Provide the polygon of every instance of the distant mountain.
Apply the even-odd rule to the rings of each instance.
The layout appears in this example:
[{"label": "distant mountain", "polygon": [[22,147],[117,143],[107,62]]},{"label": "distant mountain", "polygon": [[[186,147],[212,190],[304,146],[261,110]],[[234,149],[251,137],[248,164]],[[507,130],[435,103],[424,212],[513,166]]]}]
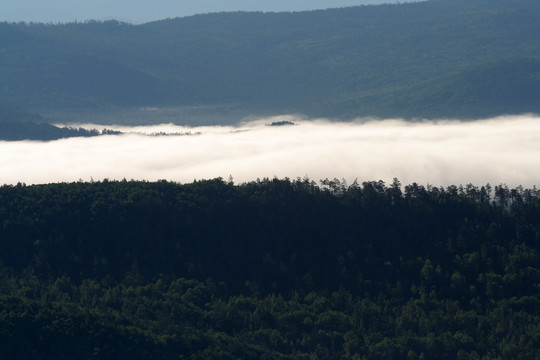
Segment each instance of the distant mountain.
[{"label": "distant mountain", "polygon": [[356,7],[292,13],[258,13],[242,12],[209,14],[166,20],[135,26],[114,21],[78,23],[59,25],[0,23],[0,97],[13,104],[38,111],[65,109],[101,109],[109,107],[180,106],[235,106],[249,113],[273,113],[298,112],[313,116],[350,117],[369,115],[374,116],[435,117],[455,116],[471,118],[506,113],[540,112],[540,104],[535,97],[538,87],[537,65],[540,61],[540,2],[531,0],[433,0],[425,2]]},{"label": "distant mountain", "polygon": [[[540,91],[540,59],[526,58],[518,58],[475,66],[460,73],[442,79],[438,78],[424,84],[415,85],[388,93],[386,98],[380,98],[376,95],[367,96],[364,103],[370,105],[376,102],[379,106],[377,113],[381,116],[394,116],[398,113],[406,117],[414,117],[419,114],[418,106],[422,104],[429,105],[420,113],[426,117],[438,117],[443,116],[467,119],[504,114],[533,113],[538,113],[540,109],[538,98]],[[347,108],[361,109],[365,112],[369,112],[369,108],[361,108],[364,104],[355,99],[357,104],[347,104]]]},{"label": "distant mountain", "polygon": [[11,141],[22,140],[54,140],[62,138],[77,136],[92,136],[100,134],[95,131],[55,126],[46,122],[46,119],[36,114],[32,113],[11,105],[0,103],[0,141],[5,140]]},{"label": "distant mountain", "polygon": [[517,58],[498,62],[479,65],[450,78],[446,81],[439,81],[426,88],[423,92],[419,89],[410,92],[418,97],[411,102],[416,103],[426,102],[434,105],[432,109],[434,115],[438,113],[444,113],[450,116],[463,117],[475,117],[488,115],[497,115],[502,113],[539,112],[539,104],[538,98],[540,91],[540,59]]},{"label": "distant mountain", "polygon": [[77,129],[68,127],[58,127],[51,124],[42,122],[38,123],[26,121],[9,121],[5,122],[0,122],[0,141],[7,141],[32,140],[44,141],[57,140],[62,138],[77,137],[87,137],[100,135],[101,133],[96,130]]},{"label": "distant mountain", "polygon": [[42,120],[42,117],[36,114],[29,112],[17,107],[6,104],[0,103],[0,123],[3,123],[11,121],[37,121]]}]

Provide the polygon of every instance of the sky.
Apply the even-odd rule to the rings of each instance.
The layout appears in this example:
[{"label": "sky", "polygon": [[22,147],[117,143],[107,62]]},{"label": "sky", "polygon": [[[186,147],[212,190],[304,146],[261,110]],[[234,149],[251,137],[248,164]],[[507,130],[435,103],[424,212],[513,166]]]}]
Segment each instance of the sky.
[{"label": "sky", "polygon": [[370,4],[377,4],[395,2],[390,0],[278,0],[271,1],[240,0],[0,0],[0,21],[16,22],[21,21],[29,22],[58,23],[91,20],[109,20],[113,19],[136,24],[168,18],[180,17],[203,13],[227,11],[292,11],[320,9]]},{"label": "sky", "polygon": [[[467,122],[444,120],[412,123],[397,119],[373,121],[362,119],[355,122],[338,123],[320,119],[304,119],[293,116],[285,116],[260,119],[237,126],[181,127],[173,124],[132,128],[107,126],[132,133],[88,138],[72,138],[47,142],[17,141],[0,143],[0,184],[63,182],[131,179],[152,181],[163,179],[183,183],[219,177],[228,179],[231,175],[236,183],[265,178],[309,178],[317,182],[322,179],[345,179],[350,185],[356,178],[360,182],[382,180],[390,184],[395,176],[405,185],[415,182],[422,185],[444,186],[473,184],[477,186],[506,184],[512,187],[520,185],[528,187],[540,184],[540,117],[524,115],[503,117]],[[152,132],[190,132],[194,135],[168,136],[147,136],[140,134]],[[265,126],[274,121],[293,121],[295,126]],[[85,125],[90,129],[96,125]]]}]

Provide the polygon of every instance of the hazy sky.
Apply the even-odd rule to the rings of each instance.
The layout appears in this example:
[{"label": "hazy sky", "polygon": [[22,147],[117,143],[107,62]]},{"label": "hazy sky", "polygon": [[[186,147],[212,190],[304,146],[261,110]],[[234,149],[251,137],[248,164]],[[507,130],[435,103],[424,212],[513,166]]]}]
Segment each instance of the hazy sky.
[{"label": "hazy sky", "polygon": [[[305,121],[289,116],[264,119],[237,127],[224,126],[189,128],[170,125],[118,129],[139,132],[165,131],[174,132],[200,132],[200,135],[182,136],[145,136],[138,134],[104,136],[89,138],[75,138],[46,142],[0,142],[0,184],[61,182],[65,181],[115,179],[157,180],[164,179],[186,183],[195,179],[228,178],[231,174],[237,183],[265,177],[292,178],[307,176],[316,181],[326,178],[344,178],[350,183],[356,178],[361,182],[381,179],[388,183],[396,176],[403,184],[416,183],[447,186],[471,183],[478,186],[488,183],[495,185],[505,183],[513,187],[519,185],[531,187],[540,183],[540,118],[531,116],[502,117],[472,122],[446,121],[410,123],[399,120],[391,120],[348,123],[332,123],[322,120]],[[281,120],[296,121],[298,126],[270,127],[263,124]]]},{"label": "hazy sky", "polygon": [[250,0],[0,0],[0,21],[17,21],[55,23],[61,22],[82,21],[91,19],[102,20],[116,19],[133,23],[140,23],[167,18],[186,16],[201,13],[242,10],[247,11],[290,11],[320,9],[368,4],[377,4],[395,2],[390,0],[278,0],[271,1]]}]

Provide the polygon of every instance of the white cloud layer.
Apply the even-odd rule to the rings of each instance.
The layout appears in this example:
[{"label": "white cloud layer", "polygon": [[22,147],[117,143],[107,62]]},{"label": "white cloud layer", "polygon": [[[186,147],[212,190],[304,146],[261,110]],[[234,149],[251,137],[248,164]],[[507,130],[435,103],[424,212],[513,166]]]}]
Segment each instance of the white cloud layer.
[{"label": "white cloud layer", "polygon": [[[338,123],[321,120],[301,120],[288,115],[246,123],[238,127],[185,127],[170,125],[131,128],[121,127],[106,127],[133,132],[188,132],[201,134],[188,136],[145,136],[140,134],[112,135],[88,138],[73,138],[49,142],[0,142],[0,184],[65,182],[110,179],[158,180],[165,179],[184,183],[199,179],[233,176],[236,183],[265,177],[292,178],[307,176],[316,181],[326,178],[343,178],[350,182],[356,178],[360,181],[382,180],[389,182],[396,176],[404,185],[414,182],[439,186],[466,184],[482,185],[486,183],[531,186],[540,184],[540,118],[532,116],[502,117],[471,122],[446,121],[410,123],[399,120],[366,121]],[[263,124],[283,120],[296,122],[297,126],[267,126]],[[86,125],[91,128],[104,126]]]}]

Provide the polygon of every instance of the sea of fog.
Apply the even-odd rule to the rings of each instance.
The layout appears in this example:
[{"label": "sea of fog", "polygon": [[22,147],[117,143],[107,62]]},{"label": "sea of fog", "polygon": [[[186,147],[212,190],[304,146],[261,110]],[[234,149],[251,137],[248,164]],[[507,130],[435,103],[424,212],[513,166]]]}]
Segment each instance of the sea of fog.
[{"label": "sea of fog", "polygon": [[[289,116],[266,118],[231,126],[186,127],[170,124],[134,127],[88,124],[70,124],[78,127],[119,130],[127,133],[122,135],[108,135],[86,138],[72,138],[46,142],[28,141],[0,142],[0,185],[22,182],[27,184],[100,180],[153,180],[164,179],[184,183],[199,179],[232,176],[236,184],[266,177],[290,178],[307,177],[316,181],[327,178],[344,179],[348,182],[379,180],[390,182],[396,177],[404,184],[415,182],[425,185],[445,186],[453,184],[496,185],[504,183],[510,186],[522,185],[528,187],[540,184],[540,118],[529,114],[466,122],[454,121],[427,121],[410,123],[400,120],[371,120],[363,119],[353,122],[332,122],[322,119],[305,119]],[[271,126],[267,124],[280,121],[293,122],[297,125]],[[167,133],[176,135],[163,136],[147,135],[154,133]]]}]

